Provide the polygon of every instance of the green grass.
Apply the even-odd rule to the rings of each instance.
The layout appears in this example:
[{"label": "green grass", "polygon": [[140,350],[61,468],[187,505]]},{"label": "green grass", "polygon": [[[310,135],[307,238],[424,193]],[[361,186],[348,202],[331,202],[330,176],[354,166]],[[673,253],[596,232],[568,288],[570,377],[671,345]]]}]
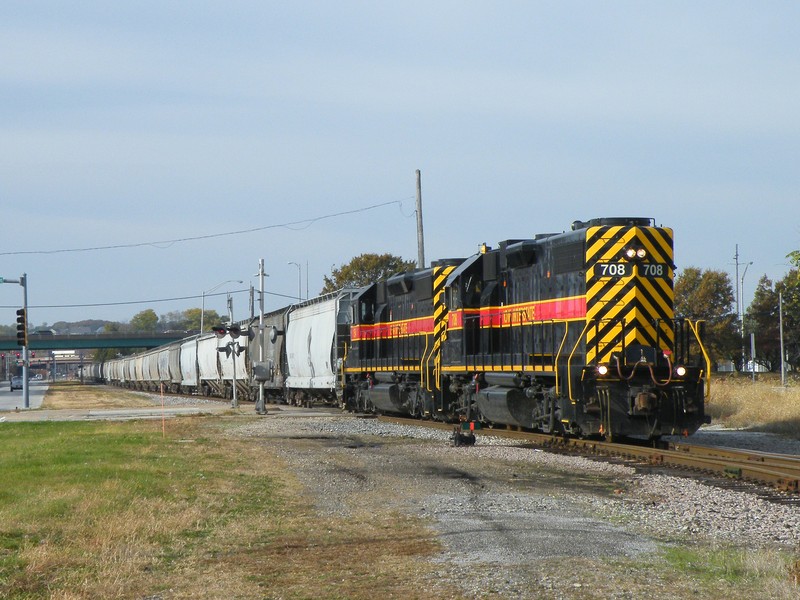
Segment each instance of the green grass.
[{"label": "green grass", "polygon": [[188,418],[171,420],[163,437],[160,422],[84,422],[4,423],[0,428],[0,598],[17,600],[123,598],[349,598],[360,600],[377,597],[421,598],[417,576],[428,564],[419,561],[440,549],[432,534],[414,519],[374,512],[345,521],[316,513],[303,485],[295,479],[268,443],[228,433],[244,419],[236,418]]},{"label": "green grass", "polygon": [[746,549],[738,547],[702,546],[669,546],[663,553],[669,565],[677,572],[701,584],[712,588],[724,583],[735,589],[763,590],[769,588],[773,590],[772,598],[794,597],[798,590],[790,585],[789,579],[796,557],[787,551],[760,549]]},{"label": "green grass", "polygon": [[210,543],[220,555],[231,551],[231,534],[250,516],[265,521],[276,505],[276,482],[253,469],[254,451],[235,441],[222,442],[199,436],[188,443],[184,438],[197,424],[185,419],[170,436],[162,437],[160,423],[5,423],[0,432],[0,598],[113,597],[135,590],[143,596],[171,584],[182,571],[208,558],[203,544]]}]

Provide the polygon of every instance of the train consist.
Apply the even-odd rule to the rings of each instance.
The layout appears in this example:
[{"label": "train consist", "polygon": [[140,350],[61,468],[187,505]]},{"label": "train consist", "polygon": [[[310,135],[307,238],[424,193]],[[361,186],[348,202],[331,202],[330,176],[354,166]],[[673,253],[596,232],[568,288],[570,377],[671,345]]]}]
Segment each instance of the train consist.
[{"label": "train consist", "polygon": [[667,434],[690,434],[708,420],[704,408],[710,365],[702,343],[702,324],[675,318],[673,306],[673,232],[646,218],[604,218],[572,223],[571,231],[503,242],[467,258],[435,261],[431,267],[402,273],[358,289],[346,289],[264,314],[262,328],[256,318],[215,334],[201,334],[161,348],[93,366],[94,375],[116,385],[230,397],[235,386],[242,398],[255,398],[259,384],[274,401],[304,404],[322,400],[353,411],[399,414],[445,421],[507,426],[578,436],[657,438]]}]

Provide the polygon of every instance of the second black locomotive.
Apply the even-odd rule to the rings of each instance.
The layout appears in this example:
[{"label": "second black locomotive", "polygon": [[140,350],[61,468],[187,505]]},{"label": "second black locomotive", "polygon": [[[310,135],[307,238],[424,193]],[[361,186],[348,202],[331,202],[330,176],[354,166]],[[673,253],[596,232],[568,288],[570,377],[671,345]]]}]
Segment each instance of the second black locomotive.
[{"label": "second black locomotive", "polygon": [[468,258],[435,262],[430,268],[397,275],[364,288],[354,297],[350,344],[344,365],[345,403],[354,410],[370,410],[431,417],[447,421],[468,420],[584,436],[659,438],[663,434],[691,433],[708,420],[703,409],[709,366],[698,324],[675,318],[673,307],[673,232],[645,218],[606,218],[574,223],[570,232],[539,235],[533,239],[508,240]]}]

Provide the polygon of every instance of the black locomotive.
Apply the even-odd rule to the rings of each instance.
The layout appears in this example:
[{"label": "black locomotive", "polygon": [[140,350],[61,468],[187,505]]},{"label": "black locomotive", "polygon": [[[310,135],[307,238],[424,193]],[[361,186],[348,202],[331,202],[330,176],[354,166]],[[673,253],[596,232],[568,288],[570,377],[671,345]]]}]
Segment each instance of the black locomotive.
[{"label": "black locomotive", "polygon": [[574,223],[570,232],[538,235],[533,239],[508,240],[466,259],[441,260],[426,269],[400,274],[357,291],[352,300],[352,323],[343,368],[343,401],[348,408],[419,416],[448,421],[472,421],[581,436],[657,438],[666,434],[690,434],[708,420],[703,408],[710,365],[702,345],[702,324],[675,318],[673,307],[673,232],[646,218],[604,218]]}]

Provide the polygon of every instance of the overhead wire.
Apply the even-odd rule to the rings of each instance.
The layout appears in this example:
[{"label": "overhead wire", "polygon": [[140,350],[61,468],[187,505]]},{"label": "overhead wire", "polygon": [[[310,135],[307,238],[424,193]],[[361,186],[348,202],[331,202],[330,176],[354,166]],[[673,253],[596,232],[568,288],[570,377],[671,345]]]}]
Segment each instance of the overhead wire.
[{"label": "overhead wire", "polygon": [[[176,301],[200,299],[202,295],[185,296],[144,300],[112,302],[96,303],[69,304],[51,305],[40,305],[30,304],[27,308],[38,309],[67,308],[82,308],[93,307],[116,306],[159,303]],[[212,294],[205,294],[205,298],[228,294],[234,295],[249,292],[249,288],[227,292],[223,292]],[[265,295],[297,300],[296,296],[274,292],[264,291]],[[18,308],[18,305],[12,305],[4,306],[0,305],[0,309]],[[254,292],[260,293],[258,289]]]},{"label": "overhead wire", "polygon": [[[80,248],[45,250],[25,250],[0,252],[0,256],[72,253],[119,249],[164,245],[166,247],[179,243],[238,235],[278,228],[288,228],[296,231],[308,228],[315,223],[324,220],[368,211],[395,204],[399,207],[402,214],[402,204],[407,198],[403,200],[394,200],[359,208],[285,223],[268,225],[235,231],[225,232],[180,238],[168,240]],[[114,302],[75,304],[49,305],[29,305],[29,308],[40,309],[67,308],[82,308],[131,305],[166,302],[200,298],[196,295],[160,299]],[[265,295],[294,299],[296,296],[264,291]],[[0,308],[15,308],[15,306],[0,306]],[[294,227],[302,224],[302,227]],[[249,290],[241,290],[237,293]]]},{"label": "overhead wire", "polygon": [[0,256],[36,255],[42,255],[85,252],[142,247],[148,246],[157,247],[161,246],[168,247],[178,243],[218,238],[251,233],[278,228],[287,228],[295,231],[305,229],[317,222],[328,219],[364,212],[391,205],[396,204],[402,209],[402,200],[393,200],[369,206],[285,223],[268,225],[240,230],[165,240],[101,246],[47,250],[21,250],[0,252]]}]

